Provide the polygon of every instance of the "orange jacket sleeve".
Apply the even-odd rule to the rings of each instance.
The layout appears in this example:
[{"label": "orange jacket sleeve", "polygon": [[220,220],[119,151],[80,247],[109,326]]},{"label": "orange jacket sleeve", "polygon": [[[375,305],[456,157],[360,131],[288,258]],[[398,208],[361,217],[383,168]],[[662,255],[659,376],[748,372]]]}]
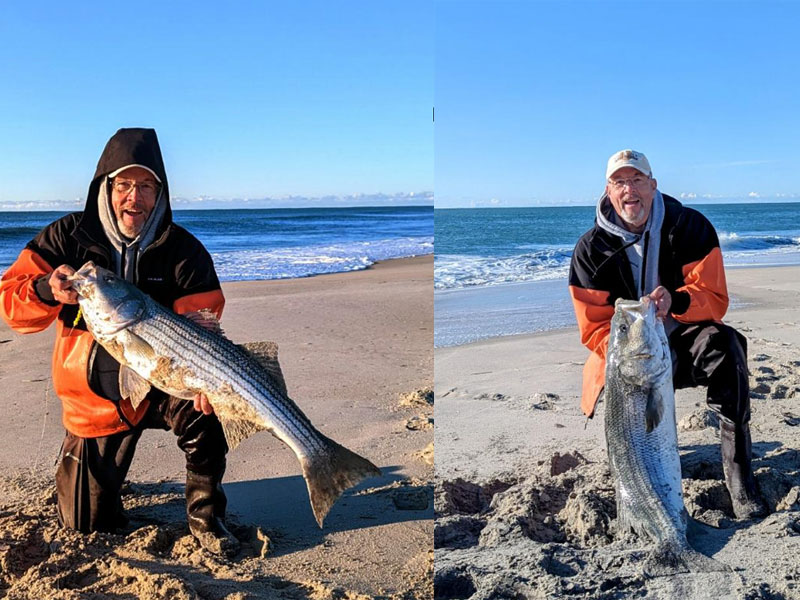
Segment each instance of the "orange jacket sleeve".
[{"label": "orange jacket sleeve", "polygon": [[216,290],[191,294],[182,297],[176,300],[173,304],[173,311],[179,314],[184,314],[188,312],[197,311],[204,309],[208,309],[215,313],[218,319],[221,317],[225,302],[225,298],[220,288]]},{"label": "orange jacket sleeve", "polygon": [[680,322],[688,323],[711,320],[720,321],[727,311],[729,301],[722,255],[719,247],[714,247],[703,259],[686,264],[682,268],[684,284],[675,291],[689,294],[689,304],[687,309],[681,313],[672,315]]},{"label": "orange jacket sleeve", "polygon": [[17,259],[0,279],[0,312],[4,320],[11,328],[20,333],[34,333],[46,329],[56,318],[62,308],[61,304],[52,305],[45,302],[38,296],[34,288],[35,283],[40,277],[48,275],[54,270],[47,262],[36,253],[26,248],[21,253]]},{"label": "orange jacket sleeve", "polygon": [[614,307],[607,302],[611,293],[607,291],[587,289],[570,284],[569,289],[572,300],[581,337],[581,342],[591,351],[605,359],[607,350],[611,319],[614,313]]}]

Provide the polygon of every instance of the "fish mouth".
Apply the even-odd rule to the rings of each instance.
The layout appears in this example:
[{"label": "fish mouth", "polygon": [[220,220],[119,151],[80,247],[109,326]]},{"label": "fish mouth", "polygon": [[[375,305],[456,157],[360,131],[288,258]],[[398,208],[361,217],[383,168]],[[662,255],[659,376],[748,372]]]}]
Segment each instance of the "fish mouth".
[{"label": "fish mouth", "polygon": [[89,278],[79,273],[76,273],[66,278],[71,282],[72,289],[81,297],[89,299],[91,298],[92,287]]},{"label": "fish mouth", "polygon": [[93,283],[96,278],[96,266],[93,261],[88,261],[74,273],[66,278],[72,283],[72,287],[76,292],[80,296],[87,298],[91,297],[91,283]]}]

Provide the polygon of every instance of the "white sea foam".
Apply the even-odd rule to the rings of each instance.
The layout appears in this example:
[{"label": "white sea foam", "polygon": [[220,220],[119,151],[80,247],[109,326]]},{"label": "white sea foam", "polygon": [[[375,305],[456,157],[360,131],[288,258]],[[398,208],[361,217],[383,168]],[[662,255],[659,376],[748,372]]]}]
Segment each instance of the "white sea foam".
[{"label": "white sea foam", "polygon": [[[527,243],[515,246],[523,253],[502,257],[459,254],[437,255],[435,259],[435,290],[444,290],[499,285],[503,284],[564,279],[568,276],[572,248],[556,247],[541,244]],[[760,232],[756,234],[729,232],[723,232],[718,235],[726,266],[739,266],[759,264],[800,264],[800,238],[792,232]]]},{"label": "white sea foam", "polygon": [[561,279],[566,277],[568,273],[571,249],[559,248],[549,248],[539,251],[506,257],[485,257],[462,255],[436,255],[434,273],[435,280],[435,289],[440,290],[536,281]]},{"label": "white sea foam", "polygon": [[280,279],[303,277],[321,274],[362,270],[378,261],[433,253],[433,238],[406,238],[293,247],[267,250],[242,250],[211,253],[216,269],[222,281]]}]

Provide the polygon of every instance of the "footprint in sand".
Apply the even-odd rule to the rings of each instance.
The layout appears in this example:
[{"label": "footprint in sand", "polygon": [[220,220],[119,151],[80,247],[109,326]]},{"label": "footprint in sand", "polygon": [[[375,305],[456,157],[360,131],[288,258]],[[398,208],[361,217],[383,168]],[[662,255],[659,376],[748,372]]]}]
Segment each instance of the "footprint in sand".
[{"label": "footprint in sand", "polygon": [[800,417],[792,413],[783,412],[784,422],[790,426],[796,426],[800,425]]},{"label": "footprint in sand", "polygon": [[413,456],[419,459],[429,465],[434,465],[434,442],[431,442],[422,450],[414,453]]},{"label": "footprint in sand", "polygon": [[800,397],[800,381],[797,376],[797,361],[778,362],[769,355],[761,353],[754,356],[753,361],[762,363],[751,370],[750,385],[751,398],[762,399],[779,400]]},{"label": "footprint in sand", "polygon": [[504,401],[510,398],[509,397],[501,393],[490,394],[486,393],[482,393],[474,397],[475,400],[483,400],[500,401]]},{"label": "footprint in sand", "polygon": [[556,404],[560,399],[559,395],[552,393],[535,393],[531,398],[532,403],[530,408],[538,410],[558,410]]}]

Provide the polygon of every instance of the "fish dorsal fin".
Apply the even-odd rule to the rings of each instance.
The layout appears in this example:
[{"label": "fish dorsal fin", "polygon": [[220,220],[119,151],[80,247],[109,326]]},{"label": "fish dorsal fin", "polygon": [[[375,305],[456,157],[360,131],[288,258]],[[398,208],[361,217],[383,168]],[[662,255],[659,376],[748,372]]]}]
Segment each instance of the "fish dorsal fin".
[{"label": "fish dorsal fin", "polygon": [[282,393],[288,396],[287,388],[278,359],[278,345],[274,342],[268,340],[263,342],[251,342],[240,345],[250,356],[254,358],[265,371],[272,377],[273,381]]},{"label": "fish dorsal fin", "polygon": [[658,426],[662,419],[664,414],[664,402],[660,390],[656,388],[652,388],[649,393],[645,410],[646,431],[649,433]]},{"label": "fish dorsal fin", "polygon": [[136,410],[141,402],[151,390],[151,384],[146,380],[130,368],[124,365],[120,367],[119,376],[119,386],[121,397],[129,399],[134,410]]},{"label": "fish dorsal fin", "polygon": [[[271,341],[251,342],[238,345],[269,374],[273,384],[284,394],[288,396],[284,379],[278,360],[278,347],[276,343]],[[254,433],[268,428],[251,420],[241,418],[241,414],[234,411],[228,411],[225,404],[221,404],[214,408],[222,427],[229,449],[232,450],[236,447],[245,439]]]}]

